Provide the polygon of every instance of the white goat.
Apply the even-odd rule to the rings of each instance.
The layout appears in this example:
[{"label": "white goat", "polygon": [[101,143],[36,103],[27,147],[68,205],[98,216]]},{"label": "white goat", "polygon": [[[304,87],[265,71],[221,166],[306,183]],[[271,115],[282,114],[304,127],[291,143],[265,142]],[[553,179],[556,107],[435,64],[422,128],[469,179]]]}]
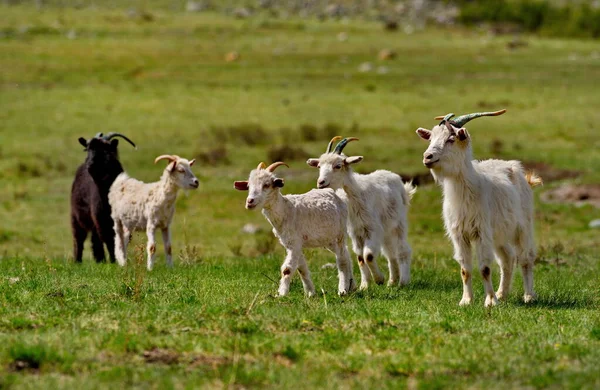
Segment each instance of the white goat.
[{"label": "white goat", "polygon": [[341,152],[348,142],[356,140],[358,138],[346,138],[339,142],[332,152],[333,143],[342,138],[338,136],[333,138],[329,143],[325,153],[318,158],[312,158],[307,161],[307,165],[319,168],[318,188],[344,189],[341,194],[347,202],[349,211],[348,231],[353,243],[353,249],[358,258],[359,267],[361,272],[361,289],[367,288],[373,278],[378,285],[384,283],[384,277],[375,261],[381,249],[388,261],[389,269],[389,285],[399,284],[406,285],[410,280],[411,249],[407,240],[407,211],[411,198],[417,190],[411,183],[403,184],[401,177],[393,172],[380,170],[364,175],[353,172],[351,165],[362,161],[362,156],[348,157]]},{"label": "white goat", "polygon": [[[454,245],[454,258],[460,264],[463,283],[463,295],[460,305],[470,304],[473,296],[472,285],[472,243],[475,246],[485,290],[485,307],[497,304],[497,298],[504,299],[508,297],[515,262],[521,265],[524,285],[524,302],[535,300],[533,285],[533,268],[536,255],[533,226],[533,196],[531,187],[541,184],[542,180],[533,173],[525,173],[520,162],[496,160],[474,161],[472,156],[471,137],[463,125],[472,119],[482,116],[493,116],[503,114],[505,110],[496,112],[465,115],[451,120],[453,114],[435,118],[444,120],[431,130],[419,128],[416,133],[430,144],[424,154],[423,162],[443,189],[443,216],[446,230]],[[490,266],[495,253],[501,272],[500,286],[496,295],[493,289]]]},{"label": "white goat", "polygon": [[147,245],[147,267],[149,271],[153,268],[156,250],[155,233],[156,228],[161,229],[166,255],[167,266],[172,267],[172,254],[170,226],[175,212],[175,203],[179,189],[196,189],[200,186],[198,180],[193,174],[190,167],[194,164],[195,160],[190,161],[175,155],[163,155],[155,158],[155,163],[164,159],[169,161],[159,182],[145,183],[129,177],[126,173],[121,173],[112,184],[108,197],[112,209],[111,216],[114,221],[115,239],[115,253],[118,264],[124,267],[126,260],[127,246],[132,232],[138,230],[146,230],[148,240]]},{"label": "white goat", "polygon": [[339,277],[338,294],[343,295],[348,293],[353,289],[352,266],[346,246],[346,231],[347,207],[333,190],[312,190],[304,194],[296,195],[281,195],[280,190],[284,185],[284,180],[275,176],[273,172],[277,167],[288,164],[279,161],[265,168],[265,164],[261,162],[256,169],[251,171],[248,181],[237,181],[233,184],[235,189],[249,192],[246,202],[246,209],[260,209],[273,228],[273,232],[287,252],[285,260],[281,267],[281,277],[278,293],[282,297],[288,294],[291,278],[298,268],[305,292],[309,296],[314,296],[315,290],[303,252],[303,248],[325,247],[335,254]]}]

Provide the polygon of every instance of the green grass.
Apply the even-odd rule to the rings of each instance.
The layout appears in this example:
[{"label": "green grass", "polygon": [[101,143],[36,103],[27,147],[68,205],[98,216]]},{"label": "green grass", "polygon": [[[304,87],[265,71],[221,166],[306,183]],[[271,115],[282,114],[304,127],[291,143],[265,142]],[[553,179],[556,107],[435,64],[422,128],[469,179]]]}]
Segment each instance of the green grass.
[{"label": "green grass", "polygon": [[[49,263],[18,261],[0,263],[1,274],[21,279],[13,284],[3,281],[0,339],[9,350],[0,359],[6,370],[2,384],[19,386],[102,387],[118,382],[143,387],[171,387],[236,384],[242,386],[298,387],[399,386],[414,384],[424,388],[467,386],[484,387],[546,387],[550,385],[573,388],[599,386],[597,364],[600,358],[600,315],[598,311],[597,282],[598,264],[591,258],[581,258],[576,265],[539,264],[536,273],[539,302],[529,307],[521,303],[522,287],[519,275],[509,302],[491,310],[484,309],[480,279],[476,279],[476,304],[466,308],[459,307],[460,279],[452,260],[417,259],[412,284],[403,289],[381,287],[342,298],[336,296],[336,270],[321,269],[323,258],[311,262],[315,284],[326,293],[310,300],[303,297],[301,283],[295,279],[289,298],[274,298],[275,284],[280,257],[270,256],[260,259],[208,259],[199,264],[179,266],[172,270],[160,267],[138,279],[134,272],[144,272],[143,265],[124,270],[110,265],[85,264],[78,267],[62,260]],[[35,375],[13,369],[15,360],[38,361]]]},{"label": "green grass", "polygon": [[[122,10],[84,9],[43,9],[0,6],[0,320],[0,387],[105,387],[121,383],[129,387],[263,386],[290,387],[599,387],[600,315],[598,311],[598,232],[587,228],[589,221],[600,216],[597,208],[537,203],[536,230],[540,254],[535,276],[539,303],[523,306],[521,279],[517,275],[509,303],[484,311],[481,280],[475,279],[476,303],[470,308],[458,308],[461,292],[459,271],[442,228],[440,188],[430,185],[420,187],[410,212],[410,239],[414,253],[413,282],[405,289],[379,287],[344,298],[335,296],[336,272],[319,267],[333,259],[326,251],[312,250],[307,254],[319,297],[305,300],[299,280],[294,281],[289,298],[273,298],[283,251],[271,241],[263,216],[243,209],[244,194],[232,190],[232,181],[246,178],[250,170],[285,143],[297,150],[288,170],[281,170],[288,194],[313,188],[317,173],[305,165],[303,155],[318,156],[335,133],[362,138],[346,151],[365,156],[360,172],[383,168],[406,174],[425,173],[420,157],[427,146],[413,133],[418,126],[431,127],[435,115],[507,108],[507,115],[470,123],[476,157],[516,158],[580,172],[577,183],[600,182],[599,113],[600,45],[593,41],[526,38],[528,45],[513,51],[505,47],[510,38],[494,38],[465,29],[429,30],[410,35],[383,32],[379,23],[259,19],[235,20],[212,14],[188,14],[155,10],[151,23],[128,18]],[[187,157],[217,155],[216,163],[194,166],[202,187],[179,198],[173,231],[176,268],[167,271],[162,256],[154,272],[148,274],[132,260],[127,268],[93,264],[87,245],[83,266],[72,265],[68,201],[73,172],[85,157],[76,139],[100,132],[122,131],[140,145],[137,152],[124,143],[120,146],[121,161],[130,175],[148,181],[158,179],[163,167],[151,164],[156,155],[171,153]],[[358,68],[365,60],[386,68],[388,73],[359,73]],[[239,232],[248,221],[259,225],[268,232],[253,237]],[[385,47],[398,51],[397,59],[380,63],[376,53]],[[225,63],[226,52],[239,51],[240,62]],[[538,194],[561,183],[548,181]],[[349,35],[344,43],[336,38],[341,31]],[[138,234],[131,248],[144,241]]]}]

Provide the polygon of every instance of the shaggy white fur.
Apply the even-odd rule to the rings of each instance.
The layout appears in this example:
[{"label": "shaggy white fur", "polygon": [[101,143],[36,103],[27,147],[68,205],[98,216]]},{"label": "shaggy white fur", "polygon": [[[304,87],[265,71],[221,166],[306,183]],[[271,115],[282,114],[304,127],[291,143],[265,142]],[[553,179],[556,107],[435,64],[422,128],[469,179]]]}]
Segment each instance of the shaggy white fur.
[{"label": "shaggy white fur", "polygon": [[[411,198],[417,190],[411,183],[403,183],[400,176],[390,171],[380,170],[367,174],[354,173],[350,165],[362,161],[362,156],[349,157],[340,152],[343,147],[330,152],[332,143],[342,137],[335,137],[325,153],[318,158],[308,159],[307,165],[319,168],[318,188],[343,189],[337,193],[347,202],[349,211],[348,229],[353,245],[353,249],[358,258],[358,262],[361,274],[361,289],[366,289],[373,280],[380,285],[384,282],[384,277],[377,264],[376,259],[381,250],[388,261],[389,269],[388,285],[407,285],[410,280],[411,248],[407,240],[408,223],[407,212]],[[348,142],[357,139],[349,137]]]},{"label": "shaggy white fur", "polygon": [[138,230],[146,230],[148,240],[147,247],[147,270],[153,269],[156,249],[155,236],[155,229],[161,229],[166,255],[167,266],[172,266],[172,252],[170,226],[175,212],[175,203],[179,189],[195,189],[199,187],[199,182],[190,169],[196,160],[189,161],[177,156],[164,155],[157,158],[154,163],[162,159],[166,159],[170,162],[165,169],[160,180],[152,183],[145,183],[130,177],[125,173],[120,174],[111,186],[108,197],[112,209],[111,216],[114,220],[115,240],[115,253],[118,263],[123,267],[126,261],[127,246],[132,232]]},{"label": "shaggy white fur", "polygon": [[281,267],[281,278],[278,293],[281,297],[288,294],[292,276],[298,269],[307,296],[313,296],[315,291],[306,260],[303,254],[303,248],[326,248],[335,254],[339,277],[338,294],[343,295],[348,293],[353,289],[352,266],[346,246],[346,230],[347,208],[343,201],[331,190],[312,190],[307,193],[298,195],[282,195],[279,189],[285,185],[283,179],[276,177],[272,172],[276,167],[286,164],[278,162],[266,167],[262,162],[257,169],[251,171],[248,181],[236,181],[233,188],[249,192],[246,202],[246,209],[260,209],[273,228],[273,232],[288,253]]},{"label": "shaggy white fur", "polygon": [[[485,290],[485,306],[495,305],[498,299],[507,298],[510,290],[514,263],[521,265],[525,293],[524,302],[535,300],[533,285],[533,269],[536,252],[533,225],[533,194],[530,186],[541,184],[541,179],[532,173],[526,175],[520,162],[496,160],[475,161],[472,156],[471,137],[465,128],[457,128],[446,122],[429,130],[420,127],[416,133],[423,139],[429,141],[429,146],[425,152],[423,162],[443,189],[443,216],[446,230],[454,246],[454,257],[460,265],[463,283],[463,295],[460,306],[472,303],[472,247],[474,243]],[[499,290],[494,294],[490,268],[494,254],[500,267],[501,276]]]}]

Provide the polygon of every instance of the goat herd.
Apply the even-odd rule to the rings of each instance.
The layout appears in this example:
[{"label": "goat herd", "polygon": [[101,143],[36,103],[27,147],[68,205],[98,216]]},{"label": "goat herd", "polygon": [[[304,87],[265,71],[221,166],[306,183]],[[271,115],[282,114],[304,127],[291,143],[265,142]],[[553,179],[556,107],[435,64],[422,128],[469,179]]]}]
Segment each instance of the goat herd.
[{"label": "goat herd", "polygon": [[[410,280],[411,249],[407,239],[407,210],[416,189],[411,183],[404,183],[397,174],[382,169],[365,175],[353,172],[351,166],[362,161],[363,156],[347,156],[342,152],[348,143],[358,139],[337,137],[330,141],[324,154],[308,160],[307,165],[319,169],[318,188],[299,195],[281,195],[284,180],[274,174],[275,169],[286,164],[279,161],[267,166],[262,162],[251,172],[248,181],[235,181],[235,189],[249,192],[244,206],[248,209],[261,209],[287,253],[282,267],[278,295],[287,295],[292,275],[298,270],[307,296],[315,295],[315,290],[302,248],[326,248],[335,254],[339,277],[338,294],[347,294],[355,288],[350,257],[346,244],[348,234],[357,257],[361,276],[360,289],[367,289],[371,283],[383,284],[385,278],[375,261],[380,253],[387,259],[389,271],[388,285],[406,285]],[[533,187],[543,182],[532,172],[526,173],[519,161],[488,160],[473,161],[470,135],[463,126],[476,117],[502,115],[506,110],[496,111],[457,116],[453,114],[435,118],[441,123],[430,130],[419,127],[417,134],[429,143],[423,161],[443,190],[443,217],[446,230],[454,245],[454,257],[461,267],[463,295],[460,305],[470,304],[473,298],[472,283],[472,250],[476,251],[485,291],[485,306],[491,306],[508,296],[515,264],[521,265],[526,302],[534,301],[533,268],[536,252],[533,230]],[[161,155],[155,161],[165,160],[168,164],[158,182],[144,183],[128,176],[118,160],[118,136],[135,146],[133,142],[120,133],[98,134],[90,140],[78,139],[87,152],[87,159],[77,170],[71,193],[71,218],[75,261],[81,262],[84,241],[91,230],[93,255],[96,261],[103,261],[105,243],[111,260],[125,266],[127,246],[133,231],[145,229],[147,236],[147,268],[153,269],[156,249],[155,230],[161,229],[168,266],[172,266],[171,226],[178,189],[196,189],[200,184],[190,169],[195,162],[175,155]],[[494,292],[491,277],[491,266],[494,257],[499,264],[501,273],[499,290]]]}]

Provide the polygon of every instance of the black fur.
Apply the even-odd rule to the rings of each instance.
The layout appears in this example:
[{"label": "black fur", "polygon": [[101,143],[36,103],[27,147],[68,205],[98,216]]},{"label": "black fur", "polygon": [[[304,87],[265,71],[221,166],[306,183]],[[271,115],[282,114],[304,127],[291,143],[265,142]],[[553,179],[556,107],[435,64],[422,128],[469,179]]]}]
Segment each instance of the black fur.
[{"label": "black fur", "polygon": [[76,262],[81,262],[84,242],[89,232],[92,232],[92,249],[95,260],[102,263],[105,259],[104,243],[107,247],[111,261],[115,263],[113,221],[111,217],[111,210],[108,200],[108,194],[110,187],[118,175],[124,171],[118,159],[118,140],[109,141],[95,136],[88,143],[82,137],[78,141],[86,147],[87,155],[85,162],[77,169],[71,192],[71,221],[74,249],[73,255]]}]

